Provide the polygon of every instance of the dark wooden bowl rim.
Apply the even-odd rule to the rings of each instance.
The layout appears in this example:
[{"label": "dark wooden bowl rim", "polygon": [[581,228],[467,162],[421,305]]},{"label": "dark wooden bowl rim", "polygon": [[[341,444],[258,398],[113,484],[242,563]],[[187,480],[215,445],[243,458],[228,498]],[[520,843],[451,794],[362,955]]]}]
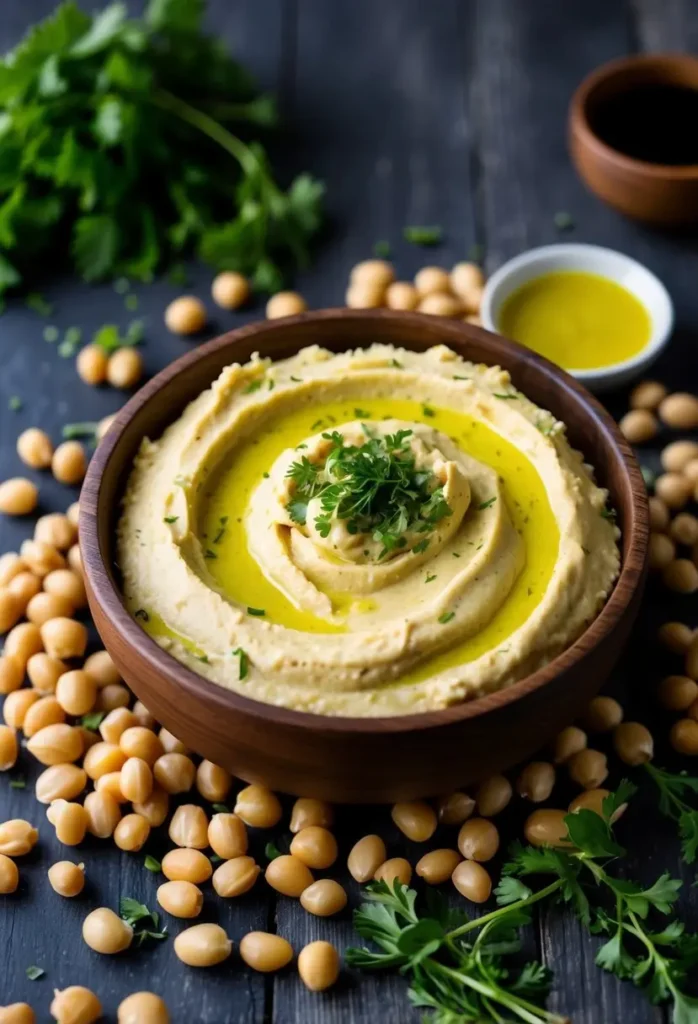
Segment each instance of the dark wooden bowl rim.
[{"label": "dark wooden bowl rim", "polygon": [[570,107],[570,114],[573,130],[577,131],[585,144],[599,156],[648,177],[664,180],[683,181],[698,178],[698,165],[667,165],[650,162],[628,156],[604,142],[592,129],[588,117],[588,105],[594,91],[600,86],[626,72],[646,70],[667,71],[684,67],[694,74],[698,89],[698,58],[686,53],[655,53],[629,56],[614,59],[595,69],[583,80],[573,95]]},{"label": "dark wooden bowl rim", "polygon": [[[647,504],[633,500],[630,516],[630,541],[618,580],[603,609],[578,640],[543,668],[502,690],[437,711],[386,717],[352,717],[324,716],[263,703],[224,688],[191,671],[148,636],[126,610],[108,563],[108,553],[101,550],[98,516],[90,511],[81,516],[80,539],[84,569],[95,600],[120,634],[147,659],[155,671],[171,677],[195,699],[211,699],[225,710],[236,710],[263,720],[303,729],[356,734],[395,733],[423,731],[487,714],[543,687],[583,657],[585,651],[612,632],[631,599],[638,572],[641,577],[646,557],[646,540],[649,522]],[[147,382],[119,411],[111,428],[93,455],[83,487],[83,496],[89,509],[97,510],[101,481],[127,423],[174,378],[209,353],[257,335],[262,349],[264,333],[271,329],[279,331],[280,320],[255,322],[224,334],[180,357]],[[486,337],[493,350],[492,366],[498,362],[497,351],[515,354],[517,360],[536,364],[551,380],[552,386],[576,393],[587,405],[589,416],[599,422],[621,456],[634,494],[644,494],[644,482],[634,455],[612,418],[579,382],[542,357],[502,337],[468,325],[467,330]],[[294,324],[317,320],[328,322],[328,336],[334,319],[373,320],[377,318],[422,325],[425,315],[387,310],[326,309],[287,318],[283,323]],[[455,342],[462,339],[465,325],[440,318],[431,318],[452,329]]]}]

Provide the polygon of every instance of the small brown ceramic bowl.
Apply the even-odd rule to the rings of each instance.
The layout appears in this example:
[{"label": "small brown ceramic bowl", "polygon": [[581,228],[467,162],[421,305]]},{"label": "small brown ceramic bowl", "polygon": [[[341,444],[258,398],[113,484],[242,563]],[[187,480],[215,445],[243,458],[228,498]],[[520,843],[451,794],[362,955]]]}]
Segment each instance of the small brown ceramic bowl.
[{"label": "small brown ceramic bowl", "polygon": [[[670,85],[698,89],[698,58],[683,54],[654,54],[623,58],[611,61],[592,72],[580,85],[572,98],[569,114],[569,141],[572,159],[579,174],[589,189],[605,202],[628,217],[659,226],[688,226],[698,223],[698,165],[675,166],[648,162],[628,156],[611,147],[597,135],[594,127],[599,111],[605,102],[627,92],[650,85]],[[686,125],[684,131],[693,131],[693,126]]]},{"label": "small brown ceramic bowl", "polygon": [[[161,723],[194,750],[246,780],[265,783],[276,790],[344,802],[383,802],[443,793],[524,760],[578,714],[603,683],[622,650],[639,605],[644,580],[648,534],[648,512],[643,481],[632,452],[607,413],[574,379],[527,349],[471,325],[411,312],[339,310],[322,311],[245,326],[191,351],[152,379],[124,406],[93,457],[81,495],[80,540],[91,611],[105,645],[126,681]],[[500,365],[511,372],[516,387],[568,424],[571,443],[582,450],[609,491],[622,533],[622,572],[603,610],[579,640],[543,669],[502,691],[440,711],[407,716],[378,718],[325,717],[267,705],[224,689],[189,670],[157,645],[124,609],[114,562],[114,537],[121,496],[142,437],[157,437],[229,362],[246,361],[256,351],[275,359],[289,357],[304,346],[316,344],[340,351],[380,341],[420,351],[444,343],[469,360]]]}]

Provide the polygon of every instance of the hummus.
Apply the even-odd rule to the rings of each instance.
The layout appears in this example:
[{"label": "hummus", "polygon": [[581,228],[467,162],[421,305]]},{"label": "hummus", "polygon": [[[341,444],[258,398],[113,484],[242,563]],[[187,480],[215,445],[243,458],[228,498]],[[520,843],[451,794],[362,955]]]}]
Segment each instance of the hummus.
[{"label": "hummus", "polygon": [[246,365],[231,365],[156,441],[144,440],[129,480],[118,530],[118,556],[128,608],[147,631],[176,658],[214,682],[258,700],[322,714],[361,716],[406,714],[444,707],[509,685],[543,665],[575,640],[599,612],[619,571],[618,530],[606,508],[607,492],[595,485],[592,470],[565,440],[565,426],[514,388],[505,370],[466,362],[442,345],[423,353],[376,345],[337,355],[313,346],[278,364],[255,357]]}]

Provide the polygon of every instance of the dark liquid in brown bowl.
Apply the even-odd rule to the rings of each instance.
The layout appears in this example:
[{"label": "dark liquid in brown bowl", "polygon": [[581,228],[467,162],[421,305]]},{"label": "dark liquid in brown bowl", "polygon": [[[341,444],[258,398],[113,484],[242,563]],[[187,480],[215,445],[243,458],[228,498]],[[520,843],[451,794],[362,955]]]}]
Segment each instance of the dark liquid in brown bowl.
[{"label": "dark liquid in brown bowl", "polygon": [[596,135],[610,147],[630,157],[651,163],[676,166],[698,165],[698,89],[675,85],[647,84],[605,98],[592,107],[589,114],[589,123]]}]

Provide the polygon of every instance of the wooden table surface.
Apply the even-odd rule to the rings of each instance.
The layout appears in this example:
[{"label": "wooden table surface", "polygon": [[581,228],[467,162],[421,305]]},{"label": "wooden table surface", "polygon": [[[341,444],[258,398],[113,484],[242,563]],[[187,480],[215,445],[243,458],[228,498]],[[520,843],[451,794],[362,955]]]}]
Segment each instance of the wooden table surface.
[{"label": "wooden table surface", "polygon": [[[697,49],[698,5],[690,0],[442,0],[209,0],[209,26],[256,72],[264,86],[276,89],[293,129],[286,146],[294,169],[309,169],[327,182],[332,234],[315,267],[297,282],[312,307],[342,304],[348,270],[380,239],[390,240],[400,277],[408,277],[427,261],[450,266],[476,243],[483,245],[488,272],[528,247],[560,240],[553,216],[565,210],[575,223],[563,238],[615,247],[643,261],[665,281],[676,303],[679,329],[655,374],[672,386],[695,389],[698,382],[698,261],[693,240],[661,236],[621,219],[586,193],[569,164],[565,141],[566,108],[574,87],[591,68],[615,56],[639,50]],[[166,997],[175,1022],[373,1023],[418,1021],[408,1007],[403,979],[346,972],[336,989],[324,996],[309,995],[292,969],[267,979],[244,968],[236,955],[219,968],[197,972],[178,963],[169,941],[115,958],[98,957],[81,942],[80,923],[88,910],[130,895],[154,907],[158,878],[143,868],[143,856],[120,853],[111,843],[88,842],[78,853],[87,866],[88,886],[80,899],[62,900],[48,887],[47,866],[64,855],[33,796],[34,763],[24,756],[16,772],[27,774],[27,789],[10,789],[8,776],[0,777],[0,819],[23,816],[40,826],[41,844],[21,865],[21,889],[12,897],[0,897],[0,1004],[26,998],[45,1022],[53,988],[83,983],[97,991],[111,1021],[120,1000],[133,990],[152,989]],[[0,480],[22,471],[13,442],[21,429],[40,424],[57,439],[64,423],[98,419],[118,408],[124,397],[113,390],[95,390],[79,382],[73,365],[42,339],[44,321],[15,302],[0,320]],[[602,973],[593,963],[597,942],[566,913],[543,910],[528,938],[529,952],[542,958],[556,973],[550,1006],[581,1024],[652,1024],[670,1019],[627,984]],[[675,617],[696,625],[697,600],[667,594],[650,583],[645,610],[609,689],[665,737],[670,719],[658,714],[650,696],[655,680],[672,669],[652,639],[657,623]],[[235,941],[251,929],[277,930],[296,947],[325,936],[343,947],[353,942],[349,912],[330,922],[317,919],[259,885],[250,895],[227,903],[207,895],[202,919],[220,921]],[[680,911],[693,929],[698,929],[698,890],[690,887],[692,872],[681,867],[674,833],[644,794],[620,826],[620,839],[630,847],[629,871],[649,880],[665,869],[687,881]],[[105,321],[126,325],[131,317],[114,289],[49,279],[43,293],[56,305],[51,323],[82,326],[86,338]],[[189,349],[190,342],[169,335],[161,313],[177,289],[163,281],[137,290],[148,331],[143,353],[149,374]],[[357,836],[376,829],[387,837],[393,855],[403,851],[415,863],[420,848],[399,839],[385,808],[340,812],[338,830],[343,856]],[[28,25],[52,10],[53,0],[5,0],[0,9],[0,51],[14,44]],[[423,252],[400,241],[405,224],[442,224],[446,238],[439,250]],[[41,478],[41,510],[62,510],[77,496],[44,474]],[[30,522],[2,520],[0,524],[0,551],[15,550],[32,529]],[[236,315],[212,308],[212,333],[260,316],[260,308]],[[519,806],[503,816],[503,835],[514,836],[524,811]],[[211,272],[194,267],[192,286],[207,298]],[[611,395],[607,403],[616,414],[625,410],[625,395]],[[45,969],[45,977],[30,982],[24,970],[33,963]],[[643,454],[645,464],[657,467],[657,450]],[[8,399],[21,396],[22,410],[10,411]],[[267,836],[253,838],[260,859]],[[152,839],[149,848],[156,856],[163,848]]]}]

